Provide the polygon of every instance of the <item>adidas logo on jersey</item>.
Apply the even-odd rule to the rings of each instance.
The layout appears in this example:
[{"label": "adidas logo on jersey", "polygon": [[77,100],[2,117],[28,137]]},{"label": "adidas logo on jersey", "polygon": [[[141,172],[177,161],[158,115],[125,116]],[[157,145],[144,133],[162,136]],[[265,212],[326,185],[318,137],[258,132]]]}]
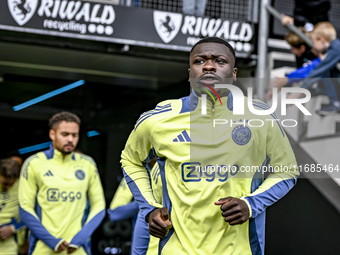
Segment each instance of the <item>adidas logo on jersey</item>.
[{"label": "adidas logo on jersey", "polygon": [[45,176],[54,176],[51,171],[52,170],[48,170],[44,175]]},{"label": "adidas logo on jersey", "polygon": [[182,131],[177,137],[178,138],[173,139],[173,142],[191,142],[191,140],[186,130]]}]

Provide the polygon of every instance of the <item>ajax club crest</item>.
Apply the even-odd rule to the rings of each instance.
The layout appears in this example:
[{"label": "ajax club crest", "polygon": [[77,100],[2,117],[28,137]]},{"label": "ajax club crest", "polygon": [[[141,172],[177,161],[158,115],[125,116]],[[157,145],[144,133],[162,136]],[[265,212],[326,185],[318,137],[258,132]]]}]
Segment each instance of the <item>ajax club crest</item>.
[{"label": "ajax club crest", "polygon": [[164,43],[168,43],[175,38],[180,28],[182,21],[182,14],[165,12],[159,11],[155,11],[153,12],[154,24],[157,32],[160,37],[164,42]]},{"label": "ajax club crest", "polygon": [[251,133],[250,129],[247,126],[239,125],[232,130],[232,138],[235,143],[239,145],[244,145],[248,143],[251,137]]},{"label": "ajax club crest", "polygon": [[7,0],[8,2],[8,6],[11,14],[14,20],[21,26],[27,23],[32,17],[35,12],[36,8],[37,8],[38,0]]},{"label": "ajax club crest", "polygon": [[75,173],[76,178],[80,180],[83,180],[85,177],[85,175],[84,171],[79,169],[79,171],[78,169]]}]

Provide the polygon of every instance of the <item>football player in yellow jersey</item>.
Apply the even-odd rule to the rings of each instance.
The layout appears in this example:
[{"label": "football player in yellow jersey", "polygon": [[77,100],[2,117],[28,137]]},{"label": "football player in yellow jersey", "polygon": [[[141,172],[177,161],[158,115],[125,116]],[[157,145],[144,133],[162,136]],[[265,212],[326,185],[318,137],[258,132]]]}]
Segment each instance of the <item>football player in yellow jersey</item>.
[{"label": "football player in yellow jersey", "polygon": [[0,255],[11,255],[18,254],[18,245],[16,239],[14,235],[20,230],[24,228],[24,224],[20,221],[19,217],[18,196],[18,179],[20,171],[20,164],[15,160],[8,158],[0,161]]},{"label": "football player in yellow jersey", "polygon": [[[87,240],[92,234],[94,230],[98,227],[105,215],[105,202],[103,190],[96,165],[92,158],[83,154],[74,152],[79,139],[80,119],[74,114],[67,112],[61,112],[54,115],[50,120],[50,130],[49,135],[52,142],[50,149],[36,154],[28,158],[25,162],[21,172],[19,190],[19,205],[20,217],[31,231],[29,254],[36,255],[68,254],[81,255],[87,254]],[[90,206],[87,218],[84,218],[87,202]]]},{"label": "football player in yellow jersey", "polygon": [[[296,184],[298,173],[295,157],[285,133],[275,114],[263,115],[255,115],[244,103],[244,115],[234,115],[234,96],[227,88],[214,88],[216,84],[231,84],[236,77],[235,58],[234,48],[227,42],[217,37],[209,37],[203,39],[193,46],[189,60],[190,65],[189,78],[192,89],[190,96],[175,100],[169,100],[159,103],[154,110],[141,114],[124,148],[121,161],[125,178],[140,208],[142,216],[149,224],[149,233],[160,238],[158,254],[205,255],[209,254],[220,255],[264,255],[265,209],[281,198]],[[152,149],[156,152],[162,182],[163,200],[160,204],[154,197],[148,172],[142,167],[151,159],[148,152]],[[270,108],[260,100],[253,100],[253,107],[258,110]],[[275,170],[265,179],[263,169],[269,163]],[[251,119],[257,119],[265,123],[260,127],[250,125]],[[228,125],[215,125],[214,119],[228,120]],[[206,95],[212,96],[204,105],[202,101]]]}]

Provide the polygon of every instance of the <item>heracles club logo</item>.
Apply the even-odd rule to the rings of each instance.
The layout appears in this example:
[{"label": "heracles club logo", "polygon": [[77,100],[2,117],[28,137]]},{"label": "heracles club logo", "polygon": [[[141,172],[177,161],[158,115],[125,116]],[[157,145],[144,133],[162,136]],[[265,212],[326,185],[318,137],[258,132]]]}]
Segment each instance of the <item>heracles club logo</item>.
[{"label": "heracles club logo", "polygon": [[38,4],[38,0],[7,0],[8,2],[8,6],[11,14],[14,20],[21,26],[27,23],[32,17],[36,10]]},{"label": "heracles club logo", "polygon": [[182,14],[165,12],[159,11],[155,11],[153,12],[154,24],[157,32],[160,37],[164,42],[164,43],[168,43],[175,38],[181,26],[182,20]]}]

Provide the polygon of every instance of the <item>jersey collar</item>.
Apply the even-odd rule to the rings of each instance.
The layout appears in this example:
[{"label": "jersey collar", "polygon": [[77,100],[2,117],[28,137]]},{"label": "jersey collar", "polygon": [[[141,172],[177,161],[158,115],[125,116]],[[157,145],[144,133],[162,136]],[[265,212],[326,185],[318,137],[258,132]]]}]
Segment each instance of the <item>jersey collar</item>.
[{"label": "jersey collar", "polygon": [[72,153],[66,155],[64,158],[62,154],[60,151],[54,149],[52,145],[53,144],[51,144],[49,149],[45,151],[44,152],[48,160],[53,158],[57,160],[64,161],[71,160],[75,160],[75,156],[73,151]]},{"label": "jersey collar", "polygon": [[[197,95],[193,89],[192,89],[191,93],[189,96],[189,97],[184,98],[183,103],[183,108],[181,112],[194,111],[195,111],[197,107],[201,101],[201,98],[197,96]],[[225,107],[225,105],[227,106],[228,110],[233,111],[233,96],[231,92],[229,92],[228,96],[223,97],[221,98],[222,104],[222,106],[221,106],[219,101],[216,101],[215,107]],[[211,108],[212,106],[210,102],[210,105],[208,100],[208,106],[209,104]]]}]

